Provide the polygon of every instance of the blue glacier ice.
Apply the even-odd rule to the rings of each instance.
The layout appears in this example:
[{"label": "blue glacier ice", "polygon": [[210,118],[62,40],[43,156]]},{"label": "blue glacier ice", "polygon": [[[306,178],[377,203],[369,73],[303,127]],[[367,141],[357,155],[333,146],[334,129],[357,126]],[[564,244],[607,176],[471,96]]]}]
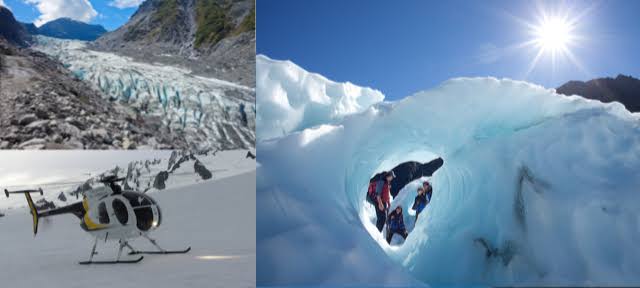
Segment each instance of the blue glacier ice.
[{"label": "blue glacier ice", "polygon": [[33,48],[52,56],[61,62],[79,78],[90,82],[110,100],[119,102],[134,108],[145,117],[156,117],[173,130],[183,132],[189,143],[193,143],[203,148],[217,147],[228,148],[247,148],[255,146],[255,110],[249,109],[241,113],[240,107],[255,107],[255,89],[226,81],[194,75],[188,70],[177,67],[150,63],[137,62],[130,58],[110,53],[94,51],[87,48],[86,42],[74,40],[65,40],[41,36],[37,36]]},{"label": "blue glacier ice", "polygon": [[[398,101],[376,103],[336,120],[328,115],[307,125],[298,125],[281,136],[258,140],[257,146],[259,166],[257,176],[257,275],[258,285],[571,285],[637,285],[640,281],[640,249],[635,248],[640,238],[640,116],[629,112],[619,103],[604,104],[577,96],[557,95],[554,90],[519,81],[486,77],[451,79],[434,88],[419,92]],[[434,188],[433,199],[413,228],[412,215],[405,212],[405,220],[412,230],[404,244],[388,245],[372,224],[373,210],[364,198],[370,176],[408,160],[425,162],[441,156],[445,164],[429,178]],[[281,96],[298,93],[291,78],[270,76],[268,89],[261,87],[264,69],[258,69],[258,101],[287,102]],[[391,204],[409,208],[420,179],[406,186]],[[258,120],[269,121],[272,113],[258,105]],[[293,118],[303,119],[307,116],[293,110]],[[286,65],[273,60],[262,65]],[[283,114],[274,120],[288,119]]]}]

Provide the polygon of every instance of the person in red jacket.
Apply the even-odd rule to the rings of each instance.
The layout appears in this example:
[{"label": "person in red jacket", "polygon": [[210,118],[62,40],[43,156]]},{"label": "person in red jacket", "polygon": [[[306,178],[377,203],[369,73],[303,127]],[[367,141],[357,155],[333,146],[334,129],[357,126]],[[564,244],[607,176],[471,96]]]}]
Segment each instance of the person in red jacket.
[{"label": "person in red jacket", "polygon": [[391,182],[395,176],[392,170],[385,173],[383,178],[384,180],[380,195],[376,195],[376,204],[375,202],[376,210],[376,215],[377,219],[376,226],[381,233],[386,222],[387,215],[387,211],[390,205],[390,198]]}]

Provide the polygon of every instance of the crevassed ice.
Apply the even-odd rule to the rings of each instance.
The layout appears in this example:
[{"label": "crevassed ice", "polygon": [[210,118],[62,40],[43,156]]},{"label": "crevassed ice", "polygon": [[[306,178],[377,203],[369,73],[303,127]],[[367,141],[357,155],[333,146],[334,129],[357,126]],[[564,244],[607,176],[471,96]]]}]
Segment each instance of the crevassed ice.
[{"label": "crevassed ice", "polygon": [[348,82],[344,83],[334,82],[318,74],[307,72],[292,62],[273,60],[263,55],[258,55],[256,59],[257,79],[257,109],[257,135],[259,139],[266,139],[281,136],[293,131],[297,131],[320,124],[331,123],[341,120],[344,116],[362,111],[373,104],[382,101],[385,97],[380,91],[365,87],[360,87]]},{"label": "crevassed ice", "polygon": [[186,131],[187,140],[200,148],[216,147],[231,148],[255,147],[255,89],[217,79],[194,76],[187,70],[171,66],[137,62],[127,57],[86,49],[86,42],[73,40],[64,40],[37,35],[34,48],[55,57],[71,70],[77,77],[92,83],[108,97],[112,100],[118,101],[139,110],[143,116],[159,117],[162,121],[174,130]]},{"label": "crevassed ice", "polygon": [[[260,165],[257,176],[257,213],[258,285],[314,284],[403,285],[417,281],[428,284],[543,285],[632,285],[640,282],[640,250],[636,249],[640,234],[640,131],[638,115],[630,113],[619,103],[604,104],[575,96],[563,96],[542,87],[523,82],[491,78],[461,78],[448,81],[434,89],[420,92],[395,103],[378,104],[332,125],[324,125],[258,143]],[[369,178],[375,173],[408,160],[429,161],[436,155],[444,158],[444,165],[430,179],[434,187],[433,198],[403,246],[389,247],[372,225],[371,209],[364,199]],[[413,183],[395,203],[409,210],[418,183]],[[413,216],[405,213],[406,223]]]}]

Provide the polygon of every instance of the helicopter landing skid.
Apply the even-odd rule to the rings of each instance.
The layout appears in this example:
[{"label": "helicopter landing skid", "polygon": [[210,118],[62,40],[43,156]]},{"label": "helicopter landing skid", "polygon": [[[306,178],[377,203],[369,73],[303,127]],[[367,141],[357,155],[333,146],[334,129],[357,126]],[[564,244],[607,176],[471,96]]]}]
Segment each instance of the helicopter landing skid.
[{"label": "helicopter landing skid", "polygon": [[85,261],[79,262],[80,265],[84,265],[103,264],[132,264],[140,262],[144,257],[142,256],[138,257],[140,258],[130,260],[126,260],[106,261]]},{"label": "helicopter landing skid", "polygon": [[148,254],[158,254],[162,255],[169,254],[184,254],[188,253],[191,249],[191,247],[189,247],[183,250],[173,250],[153,251],[132,251],[127,254],[129,255]]}]

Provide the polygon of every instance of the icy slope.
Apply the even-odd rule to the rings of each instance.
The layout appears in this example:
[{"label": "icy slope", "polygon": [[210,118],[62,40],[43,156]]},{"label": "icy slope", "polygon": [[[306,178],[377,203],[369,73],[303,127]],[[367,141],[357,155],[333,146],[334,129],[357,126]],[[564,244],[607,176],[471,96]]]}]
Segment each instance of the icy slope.
[{"label": "icy slope", "polygon": [[[631,114],[619,103],[604,104],[575,96],[567,97],[528,83],[490,78],[460,79],[449,80],[435,89],[421,92],[394,103],[377,104],[334,125],[322,125],[276,139],[258,142],[259,160],[257,190],[258,212],[258,284],[350,284],[359,285],[400,284],[417,280],[428,284],[545,285],[629,285],[640,283],[640,251],[634,247],[640,238],[640,196],[637,192],[640,182],[640,129],[637,115]],[[433,198],[404,245],[389,247],[370,221],[371,208],[364,199],[369,178],[376,173],[408,160],[425,162],[440,156],[445,163],[431,178],[434,188]],[[415,194],[415,183],[394,202],[408,209]],[[405,212],[405,221],[412,217]]]},{"label": "icy slope", "polygon": [[171,66],[135,62],[131,58],[86,49],[86,42],[71,40],[63,40],[41,36],[37,36],[33,48],[56,58],[63,63],[81,79],[89,81],[111,99],[126,104],[139,111],[140,116],[165,123],[172,131],[184,131],[186,139],[194,148],[220,147],[229,149],[255,147],[255,89],[212,78],[206,78],[193,75],[189,71]]},{"label": "icy slope", "polygon": [[319,124],[337,122],[347,115],[362,111],[371,105],[383,100],[384,96],[380,91],[369,88],[357,86],[351,83],[336,83],[318,74],[308,72],[289,61],[283,61],[273,60],[263,55],[256,55],[257,67],[257,92],[259,96],[257,102],[258,113],[257,118],[257,131],[259,139],[266,139],[281,136],[290,132],[299,130]]},{"label": "icy slope", "polygon": [[[26,209],[0,218],[0,241],[3,245],[0,266],[3,287],[205,287],[255,287],[255,215],[252,209],[244,209],[244,207],[255,207],[255,172],[249,172],[220,180],[205,182],[176,189],[170,189],[153,194],[163,211],[163,223],[152,235],[163,247],[172,248],[193,247],[186,255],[149,255],[139,264],[98,266],[79,266],[77,262],[87,258],[93,242],[89,235],[80,229],[77,218],[68,214],[49,218],[41,223],[37,237],[33,237],[29,214]],[[117,243],[99,243],[98,254],[94,258],[109,259],[117,255]],[[141,249],[153,249],[146,241],[136,240],[130,244]]]}]

